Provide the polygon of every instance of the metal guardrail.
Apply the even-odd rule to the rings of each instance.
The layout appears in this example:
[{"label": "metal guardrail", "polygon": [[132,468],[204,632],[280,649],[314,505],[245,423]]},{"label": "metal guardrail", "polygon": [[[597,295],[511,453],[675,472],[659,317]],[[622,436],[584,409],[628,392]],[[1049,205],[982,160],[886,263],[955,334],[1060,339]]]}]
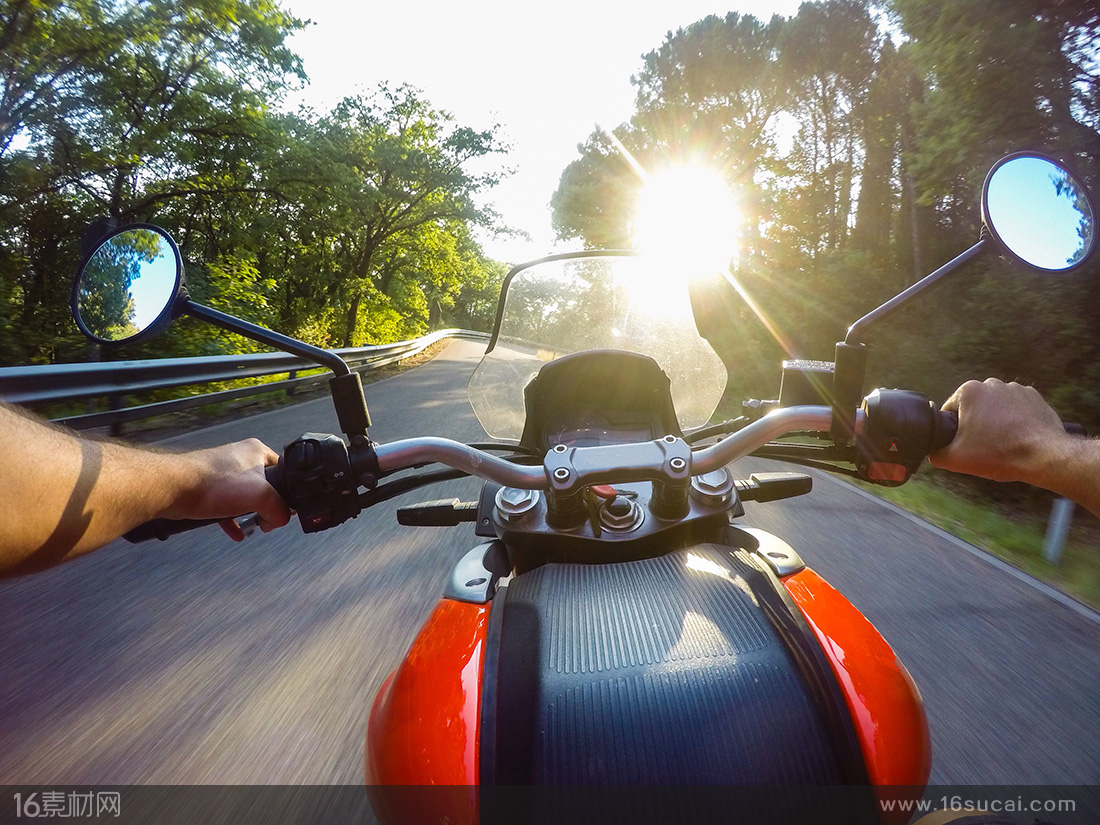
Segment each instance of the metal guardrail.
[{"label": "metal guardrail", "polygon": [[[199,406],[275,391],[290,391],[326,380],[329,373],[300,377],[293,376],[298,371],[317,369],[317,365],[300,357],[278,352],[219,356],[8,367],[0,367],[0,398],[10,403],[25,404],[58,402],[104,397],[117,398],[121,396],[180,386],[235,380],[288,373],[289,379],[143,405],[58,419],[58,421],[76,429],[110,426]],[[488,341],[489,334],[469,330],[447,329],[412,340],[390,344],[335,350],[355,372],[363,372],[379,368],[415,355],[439,340],[452,337]]]}]

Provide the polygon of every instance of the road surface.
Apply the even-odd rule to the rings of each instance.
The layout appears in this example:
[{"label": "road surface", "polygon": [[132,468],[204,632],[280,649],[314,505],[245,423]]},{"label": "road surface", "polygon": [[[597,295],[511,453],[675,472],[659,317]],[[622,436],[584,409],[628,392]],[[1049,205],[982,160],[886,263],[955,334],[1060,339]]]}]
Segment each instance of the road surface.
[{"label": "road surface", "polygon": [[[306,537],[293,526],[234,546],[215,527],[151,545],[114,544],[98,553],[38,576],[0,583],[0,776],[6,784],[340,784],[361,782],[364,723],[373,694],[397,662],[440,592],[450,567],[474,541],[471,528],[400,528],[393,517],[398,504],[447,496],[476,497],[477,481],[463,480],[424,490],[375,508],[341,528]],[[972,553],[942,533],[824,474],[815,474],[815,492],[808,497],[752,507],[746,522],[780,534],[875,623],[909,667],[925,698],[935,749],[934,784],[1100,784],[1100,623],[1096,614],[1067,605]],[[475,441],[484,436],[466,401],[465,385],[484,345],[455,341],[433,362],[366,388],[378,440],[425,434]],[[304,431],[338,431],[330,402],[322,398],[173,439],[171,446],[197,447],[254,435],[277,447]],[[743,475],[767,463],[743,461],[733,469]]]}]

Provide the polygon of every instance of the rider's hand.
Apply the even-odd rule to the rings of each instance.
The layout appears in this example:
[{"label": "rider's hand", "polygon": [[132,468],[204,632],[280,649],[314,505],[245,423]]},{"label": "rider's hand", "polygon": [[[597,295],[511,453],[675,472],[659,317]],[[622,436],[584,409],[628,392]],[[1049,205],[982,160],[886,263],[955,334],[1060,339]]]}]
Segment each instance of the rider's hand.
[{"label": "rider's hand", "polygon": [[291,516],[291,510],[265,478],[264,468],[277,463],[278,455],[257,439],[249,439],[186,454],[180,458],[191,465],[194,479],[189,491],[163,515],[168,519],[204,519],[227,517],[221,523],[223,530],[237,542],[246,535],[232,517],[254,511],[259,517],[258,524],[264,533],[287,524]]},{"label": "rider's hand", "polygon": [[259,525],[266,531],[287,523],[291,512],[265,478],[264,468],[276,462],[277,454],[253,438],[225,446],[189,452],[170,452],[111,441],[87,440],[0,401],[0,526],[0,576],[18,575],[43,570],[107,544],[124,533],[151,519],[228,519],[222,526],[232,538],[243,539],[243,531],[231,518],[253,511],[259,515]]},{"label": "rider's hand", "polygon": [[930,455],[932,465],[945,469],[972,474],[999,481],[1022,481],[1047,489],[1081,504],[1095,514],[1100,516],[1100,441],[1067,434],[1059,417],[1034,388],[989,378],[981,383],[972,380],[961,386],[944,405],[944,410],[957,410],[959,417],[958,433],[950,445]]},{"label": "rider's hand", "polygon": [[1024,481],[1044,486],[1049,467],[1068,437],[1057,414],[1034,388],[991,378],[984,382],[970,381],[962,385],[943,406],[944,410],[955,410],[959,416],[958,432],[951,444],[931,455],[930,460],[934,466],[1000,481]]}]

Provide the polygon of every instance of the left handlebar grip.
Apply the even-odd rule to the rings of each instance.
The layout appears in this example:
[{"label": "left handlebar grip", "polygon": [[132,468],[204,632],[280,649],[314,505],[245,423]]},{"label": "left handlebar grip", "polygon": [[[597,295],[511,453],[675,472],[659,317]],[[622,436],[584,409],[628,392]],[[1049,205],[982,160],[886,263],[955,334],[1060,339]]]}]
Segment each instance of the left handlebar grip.
[{"label": "left handlebar grip", "polygon": [[131,543],[137,543],[149,540],[156,539],[163,541],[173,535],[217,523],[224,519],[190,520],[186,519],[178,520],[160,518],[148,521],[136,527],[123,535],[124,539]]},{"label": "left handlebar grip", "polygon": [[[226,520],[222,518],[195,520],[184,519],[180,520],[165,519],[161,518],[148,521],[136,527],[121,537],[132,544],[155,539],[163,541],[173,535],[216,524]],[[259,517],[256,513],[248,513],[234,518],[246,536],[250,536],[258,525]]]},{"label": "left handlebar grip", "polygon": [[[143,523],[124,534],[122,538],[131,543],[138,543],[155,539],[163,541],[174,535],[225,521],[225,518],[198,519],[200,520],[182,519],[178,520],[159,518]],[[268,482],[285,501],[287,498],[280,464],[265,467],[265,477]],[[246,536],[251,534],[258,523],[258,517],[254,512],[235,517],[238,523],[244,531]]]}]

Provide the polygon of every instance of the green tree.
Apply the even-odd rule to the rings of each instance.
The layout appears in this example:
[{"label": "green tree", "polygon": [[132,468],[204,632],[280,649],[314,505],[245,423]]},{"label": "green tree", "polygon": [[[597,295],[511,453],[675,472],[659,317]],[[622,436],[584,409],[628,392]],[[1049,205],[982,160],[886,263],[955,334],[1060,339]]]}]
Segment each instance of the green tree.
[{"label": "green tree", "polygon": [[863,151],[863,162],[859,174],[859,193],[851,239],[851,247],[868,252],[875,262],[885,263],[889,260],[894,223],[893,216],[898,202],[896,168],[899,151],[899,136],[905,98],[897,93],[904,79],[903,68],[892,42],[887,39],[882,45],[859,117]]},{"label": "green tree", "polygon": [[917,132],[909,157],[924,202],[936,201],[947,225],[970,232],[976,229],[973,209],[985,171],[999,156],[1023,148],[1044,148],[1086,160],[1100,148],[1100,133],[1096,132],[1095,48],[1084,45],[1100,34],[1100,13],[1082,3],[1012,0],[990,4],[969,0],[951,3],[932,0],[891,0],[890,6],[912,41],[912,57],[927,90],[916,110]]},{"label": "green tree", "polygon": [[[1100,31],[1100,10],[1092,4],[1014,0],[993,4],[923,0],[892,0],[889,7],[912,40],[906,47],[924,88],[912,111],[912,139],[903,156],[923,208],[931,212],[933,224],[926,255],[929,265],[944,261],[977,239],[979,228],[977,206],[986,169],[1000,156],[1021,149],[1043,149],[1070,161],[1095,184],[1100,141],[1095,42]],[[1082,281],[1095,277],[1095,271],[1048,280],[1001,265],[990,265],[967,279],[943,306],[931,352],[956,366],[956,374],[993,375],[1032,382],[1065,404],[1063,414],[1100,421],[1100,402],[1087,386],[1100,360],[1094,332],[1100,320],[1100,304]]]},{"label": "green tree", "polygon": [[847,243],[858,157],[865,152],[863,127],[866,117],[863,110],[876,68],[880,38],[864,0],[833,0],[821,3],[805,3],[783,29],[780,45],[784,55],[783,70],[787,73],[792,91],[789,107],[800,125],[788,163],[789,175],[780,182],[784,195],[782,203],[788,206],[786,219],[806,253],[812,258],[821,251],[843,249]]},{"label": "green tree", "polygon": [[551,203],[553,226],[561,238],[580,238],[592,247],[623,247],[631,245],[629,221],[643,181],[624,151],[644,170],[651,171],[662,165],[702,160],[722,172],[741,203],[748,235],[746,245],[753,250],[760,244],[757,233],[762,203],[757,177],[773,145],[773,119],[783,106],[787,90],[777,64],[782,58],[777,46],[784,20],[778,16],[766,24],[753,17],[732,12],[723,17],[711,16],[669,35],[660,47],[644,56],[642,70],[631,79],[636,88],[636,111],[630,122],[613,130],[614,138],[598,130],[579,148],[581,157],[565,169]]},{"label": "green tree", "polygon": [[612,136],[600,130],[593,132],[584,144],[578,147],[581,156],[567,166],[551,199],[551,220],[555,232],[562,240],[581,240],[590,248],[630,248],[632,244],[630,218],[642,184],[637,172],[624,152],[634,153],[640,151],[629,126],[620,126]]},{"label": "green tree", "polygon": [[196,192],[217,197],[252,185],[240,177],[241,157],[263,131],[266,102],[275,99],[290,77],[301,77],[299,61],[283,44],[287,35],[301,24],[268,0],[194,0],[184,3],[159,0],[100,3],[84,0],[71,3],[12,2],[0,17],[0,66],[5,80],[0,102],[0,221],[5,227],[4,255],[0,257],[0,292],[6,303],[0,313],[11,324],[6,356],[18,360],[55,358],[59,352],[75,354],[81,346],[67,317],[68,276],[81,256],[78,241],[93,218],[108,216],[122,222],[163,214],[166,205],[183,198],[197,206]]},{"label": "green tree", "polygon": [[[336,333],[339,343],[348,346],[366,342],[361,327],[363,313],[382,304],[414,300],[415,292],[406,288],[410,277],[431,284],[432,274],[409,269],[410,258],[401,251],[415,247],[418,239],[434,237],[432,228],[490,226],[497,216],[477,199],[499,181],[501,173],[472,171],[479,159],[504,151],[493,130],[479,131],[455,125],[451,115],[434,109],[413,88],[403,85],[392,89],[384,85],[373,98],[347,98],[319,124],[320,146],[326,154],[322,176],[312,187],[320,198],[306,206],[318,216],[319,241],[331,263],[322,287],[328,301],[339,305],[344,314],[343,326]],[[306,284],[300,279],[295,287],[306,294],[320,284]]]},{"label": "green tree", "polygon": [[122,33],[111,19],[111,3],[100,0],[9,0],[0,11],[0,76],[4,80],[0,92],[0,160],[9,155],[17,138],[41,135],[64,119],[67,112],[80,107],[83,87],[95,70],[123,41]]}]

